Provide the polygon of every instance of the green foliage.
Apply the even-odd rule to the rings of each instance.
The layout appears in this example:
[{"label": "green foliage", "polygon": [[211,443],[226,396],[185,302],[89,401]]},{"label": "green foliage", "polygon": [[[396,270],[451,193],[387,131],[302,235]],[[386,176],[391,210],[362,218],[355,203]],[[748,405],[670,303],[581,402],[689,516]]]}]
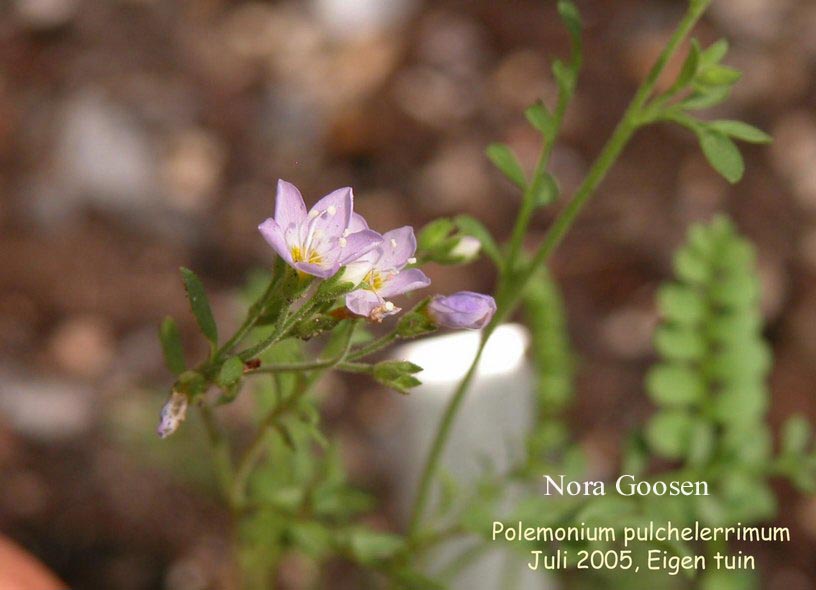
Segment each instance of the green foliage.
[{"label": "green foliage", "polygon": [[194,272],[186,268],[181,267],[181,273],[191,310],[202,333],[211,344],[214,349],[217,345],[218,339],[218,333],[217,328],[204,287],[200,280]]},{"label": "green foliage", "polygon": [[399,338],[408,339],[414,338],[435,332],[438,329],[436,323],[432,321],[427,312],[427,307],[431,298],[426,298],[411,310],[399,319],[395,331]]},{"label": "green foliage", "polygon": [[759,300],[759,285],[752,246],[737,233],[732,223],[723,216],[707,224],[697,224],[690,229],[687,242],[674,256],[675,281],[662,287],[658,295],[658,303],[663,321],[656,333],[655,344],[662,360],[647,374],[646,388],[659,409],[646,426],[645,435],[651,449],[658,456],[684,463],[688,468],[697,469],[716,489],[715,497],[701,500],[697,516],[712,523],[748,522],[767,517],[775,510],[774,499],[765,481],[770,454],[770,434],[765,419],[768,400],[766,380],[770,367],[770,352],[763,339]]},{"label": "green foliage", "polygon": [[731,120],[707,121],[693,117],[690,112],[716,106],[728,98],[732,88],[741,78],[740,72],[721,63],[728,50],[728,42],[721,40],[702,51],[698,42],[694,40],[676,81],[663,95],[656,97],[645,111],[641,125],[658,120],[672,121],[686,127],[695,134],[704,155],[711,166],[729,182],[736,183],[743,177],[745,168],[742,155],[734,140],[750,143],[767,143],[772,140],[766,133],[749,124]]},{"label": "green foliage", "polygon": [[237,383],[243,375],[244,367],[244,362],[238,357],[231,357],[225,361],[221,367],[217,379],[217,383],[223,387],[230,387]]},{"label": "green foliage", "polygon": [[547,456],[562,448],[566,441],[566,431],[562,423],[562,413],[571,401],[573,393],[574,362],[568,335],[565,311],[558,287],[547,272],[541,272],[534,277],[528,285],[524,298],[525,314],[532,336],[531,348],[533,365],[536,371],[537,383],[537,423],[529,442],[531,454],[536,457]]},{"label": "green foliage", "polygon": [[758,282],[750,244],[738,235],[729,220],[718,218],[708,225],[697,224],[690,230],[688,242],[675,256],[676,281],[661,288],[657,300],[663,321],[656,333],[655,345],[663,360],[649,372],[646,382],[648,392],[661,409],[652,420],[646,435],[657,454],[673,459],[688,458],[706,420],[715,419],[724,436],[736,436],[740,433],[767,429],[763,421],[767,395],[765,381],[769,367],[769,352],[761,334]]},{"label": "green foliage", "polygon": [[745,169],[743,159],[739,149],[729,137],[723,133],[708,127],[698,131],[698,137],[701,148],[706,158],[713,168],[731,183],[736,183],[742,178]]},{"label": "green foliage", "polygon": [[409,393],[410,389],[421,384],[421,381],[412,375],[421,372],[422,368],[408,361],[387,360],[377,363],[373,368],[373,376],[376,381],[403,394]]},{"label": "green foliage", "polygon": [[505,177],[522,189],[526,188],[527,182],[525,174],[516,156],[508,145],[498,143],[489,145],[486,151],[487,156],[497,169],[502,172]]},{"label": "green foliage", "polygon": [[525,110],[525,115],[530,124],[544,136],[549,141],[553,140],[557,131],[557,124],[553,114],[547,108],[543,101],[540,100],[535,103]]}]

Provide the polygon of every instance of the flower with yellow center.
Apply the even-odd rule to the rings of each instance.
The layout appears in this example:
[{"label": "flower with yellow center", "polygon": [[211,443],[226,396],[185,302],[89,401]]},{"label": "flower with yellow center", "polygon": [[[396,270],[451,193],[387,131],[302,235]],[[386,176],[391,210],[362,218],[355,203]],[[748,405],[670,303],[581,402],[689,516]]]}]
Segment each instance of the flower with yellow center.
[{"label": "flower with yellow center", "polygon": [[360,216],[353,213],[353,194],[350,188],[339,189],[322,198],[307,212],[302,196],[295,186],[280,179],[277,190],[275,217],[267,219],[259,227],[260,232],[280,257],[300,273],[325,278],[332,276],[345,264],[367,253],[381,242],[382,237],[369,229]]}]

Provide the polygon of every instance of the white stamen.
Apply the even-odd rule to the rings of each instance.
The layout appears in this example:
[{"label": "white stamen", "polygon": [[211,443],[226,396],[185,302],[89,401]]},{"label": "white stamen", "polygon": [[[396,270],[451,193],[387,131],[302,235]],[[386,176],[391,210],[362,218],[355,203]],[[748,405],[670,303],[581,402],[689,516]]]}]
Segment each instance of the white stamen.
[{"label": "white stamen", "polygon": [[349,236],[351,232],[352,231],[348,228],[347,228],[343,231],[342,236],[344,238]]},{"label": "white stamen", "polygon": [[413,257],[411,257],[407,259],[407,262],[410,264],[416,264],[417,260],[417,258]]},{"label": "white stamen", "polygon": [[393,249],[397,247],[397,242],[394,238],[390,239],[390,243]]},{"label": "white stamen", "polygon": [[315,210],[311,210],[308,215],[309,218],[313,218],[317,217],[320,213],[319,211]]},{"label": "white stamen", "polygon": [[338,241],[339,244],[341,248],[345,248],[347,245],[347,241],[345,237],[340,237]]},{"label": "white stamen", "polygon": [[383,306],[384,310],[388,312],[393,311],[395,306],[394,306],[393,302],[389,301],[386,301]]},{"label": "white stamen", "polygon": [[333,216],[335,215],[337,211],[336,207],[332,205],[327,208],[327,210],[326,210],[329,216]]}]

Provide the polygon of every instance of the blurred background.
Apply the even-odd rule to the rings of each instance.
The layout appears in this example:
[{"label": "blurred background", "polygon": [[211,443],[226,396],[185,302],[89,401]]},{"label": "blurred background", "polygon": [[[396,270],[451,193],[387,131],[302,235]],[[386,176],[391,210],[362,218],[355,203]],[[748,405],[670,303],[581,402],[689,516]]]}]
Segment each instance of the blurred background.
[{"label": "blurred background", "polygon": [[[255,229],[273,210],[275,181],[280,177],[296,183],[309,203],[338,186],[353,185],[358,209],[378,231],[466,211],[484,221],[500,237],[508,236],[518,196],[482,156],[486,143],[505,140],[531,167],[539,142],[521,112],[539,96],[551,101],[556,93],[547,60],[567,52],[568,40],[550,0],[332,0],[257,2],[214,0],[8,0],[0,6],[0,531],[22,544],[75,588],[137,590],[213,588],[226,559],[226,518],[210,488],[196,484],[194,438],[159,443],[154,436],[156,418],[171,378],[162,365],[156,326],[168,312],[181,320],[190,359],[206,353],[188,312],[177,268],[188,265],[204,277],[219,321],[233,326],[241,306],[236,295],[251,270],[268,266],[274,257]],[[775,135],[771,148],[744,146],[749,172],[732,188],[708,167],[690,134],[676,127],[653,127],[638,135],[552,262],[553,272],[564,292],[573,340],[580,360],[577,402],[570,415],[576,434],[601,474],[615,472],[619,442],[652,411],[641,386],[644,370],[654,358],[650,339],[657,317],[653,301],[656,284],[670,276],[672,255],[690,223],[726,210],[758,247],[768,333],[776,355],[771,420],[774,425],[796,410],[816,419],[816,4],[809,0],[716,0],[696,35],[706,44],[726,35],[734,46],[727,63],[746,72],[732,99],[710,115],[748,121]],[[568,195],[580,180],[686,6],[683,0],[577,0],[587,25],[586,67],[552,167]],[[374,451],[392,427],[391,396],[363,382],[335,382],[325,415],[354,481],[380,498],[386,525],[392,504],[387,459]],[[816,587],[816,502],[779,483],[781,524],[793,527],[793,543],[756,549],[765,575],[762,588],[796,590]],[[430,269],[435,291],[491,290],[493,277],[487,265]],[[553,215],[546,211],[537,218],[529,242],[540,239]],[[229,418],[239,425],[247,409],[237,403]]]}]

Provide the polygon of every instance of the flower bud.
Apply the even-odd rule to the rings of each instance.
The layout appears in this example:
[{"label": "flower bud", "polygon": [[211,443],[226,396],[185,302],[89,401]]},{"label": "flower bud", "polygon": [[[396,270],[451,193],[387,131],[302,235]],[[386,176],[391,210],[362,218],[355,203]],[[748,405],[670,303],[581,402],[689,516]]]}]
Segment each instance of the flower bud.
[{"label": "flower bud", "polygon": [[188,405],[188,395],[174,390],[160,412],[160,423],[157,430],[158,435],[162,438],[169,436],[174,433],[185,419]]},{"label": "flower bud", "polygon": [[495,301],[491,296],[468,291],[462,291],[451,295],[435,297],[430,303],[428,307],[429,316],[440,326],[458,329],[481,329],[489,323],[497,309]]},{"label": "flower bud", "polygon": [[477,258],[481,249],[481,242],[477,239],[471,236],[462,236],[454,248],[450,252],[450,257],[462,263],[471,262]]}]

